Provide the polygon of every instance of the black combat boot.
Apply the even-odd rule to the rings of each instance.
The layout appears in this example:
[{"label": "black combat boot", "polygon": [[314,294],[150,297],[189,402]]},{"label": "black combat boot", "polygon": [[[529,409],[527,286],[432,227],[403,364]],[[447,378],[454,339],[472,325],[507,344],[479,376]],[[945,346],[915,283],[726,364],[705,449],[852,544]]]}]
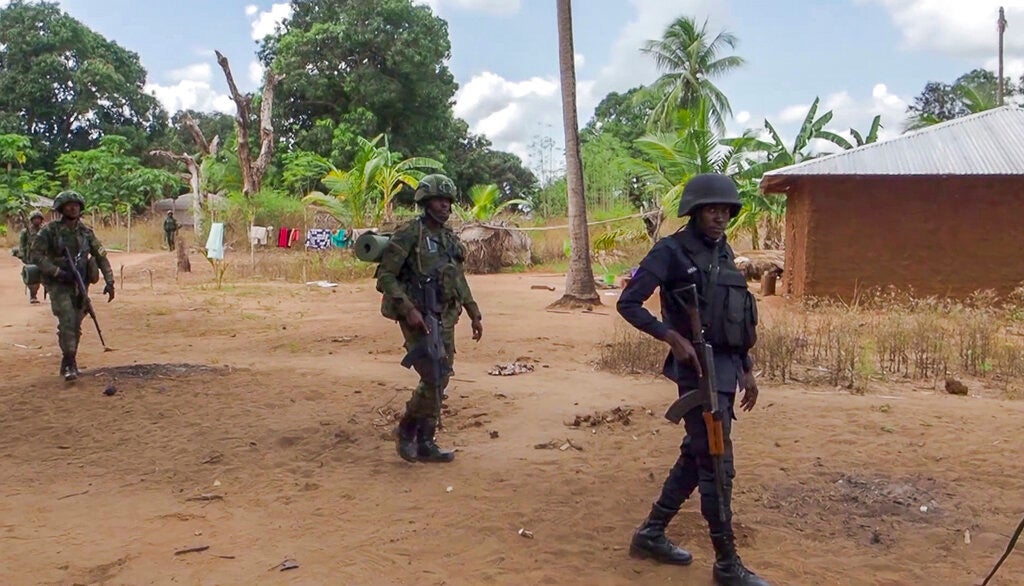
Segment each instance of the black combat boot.
[{"label": "black combat boot", "polygon": [[417,434],[417,421],[406,415],[399,422],[394,431],[396,442],[396,449],[399,456],[403,459],[409,462],[416,462],[418,449]]},{"label": "black combat boot", "polygon": [[66,381],[70,382],[76,380],[79,374],[76,362],[76,358],[74,354],[67,353],[63,355],[62,362],[61,373]]},{"label": "black combat boot", "polygon": [[692,561],[692,555],[687,551],[677,546],[666,538],[665,529],[677,512],[660,506],[655,502],[647,519],[633,534],[629,552],[631,557],[642,559],[651,559],[663,563],[681,565],[689,565]]},{"label": "black combat boot", "polygon": [[434,438],[437,424],[436,419],[432,418],[424,418],[419,420],[419,424],[417,436],[418,442],[418,460],[422,462],[434,462],[447,463],[454,461],[455,455],[453,451],[445,450],[441,449],[435,442]]},{"label": "black combat boot", "polygon": [[716,585],[723,586],[770,586],[768,582],[758,576],[751,571],[745,568],[736,552],[733,533],[727,532],[721,533],[712,533],[711,538],[716,554],[716,561],[713,568],[713,578]]}]

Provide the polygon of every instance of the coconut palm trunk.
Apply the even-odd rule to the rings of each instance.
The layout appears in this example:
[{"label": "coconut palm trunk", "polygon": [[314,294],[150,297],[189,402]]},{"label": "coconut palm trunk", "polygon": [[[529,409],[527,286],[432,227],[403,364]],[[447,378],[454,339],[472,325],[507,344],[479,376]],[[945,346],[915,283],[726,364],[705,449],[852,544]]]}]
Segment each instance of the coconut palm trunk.
[{"label": "coconut palm trunk", "polygon": [[557,19],[560,74],[567,174],[567,202],[571,251],[564,295],[551,306],[571,307],[602,305],[597,292],[590,260],[589,241],[581,156],[579,142],[571,8],[571,0],[557,0]]}]

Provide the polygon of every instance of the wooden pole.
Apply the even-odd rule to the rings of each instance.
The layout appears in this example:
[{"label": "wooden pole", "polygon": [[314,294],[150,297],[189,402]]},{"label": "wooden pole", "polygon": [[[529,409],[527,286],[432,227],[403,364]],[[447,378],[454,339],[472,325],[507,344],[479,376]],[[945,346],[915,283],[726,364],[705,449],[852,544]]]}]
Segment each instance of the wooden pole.
[{"label": "wooden pole", "polygon": [[998,106],[1004,106],[1004,61],[1003,57],[1004,49],[1003,37],[1007,24],[1005,17],[1004,8],[1000,6],[999,11],[999,18],[997,22],[998,36],[998,72],[997,95],[997,102]]}]

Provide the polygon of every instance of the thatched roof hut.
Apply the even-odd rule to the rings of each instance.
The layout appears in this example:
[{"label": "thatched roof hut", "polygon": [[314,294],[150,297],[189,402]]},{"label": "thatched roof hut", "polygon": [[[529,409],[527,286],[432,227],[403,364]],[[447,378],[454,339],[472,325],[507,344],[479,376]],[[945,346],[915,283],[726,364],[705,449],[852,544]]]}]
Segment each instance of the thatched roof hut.
[{"label": "thatched roof hut", "polygon": [[522,231],[504,221],[498,221],[485,224],[478,223],[464,224],[457,231],[459,237],[467,249],[467,258],[464,265],[468,272],[477,274],[496,273],[502,268],[517,265],[530,265],[532,240]]}]

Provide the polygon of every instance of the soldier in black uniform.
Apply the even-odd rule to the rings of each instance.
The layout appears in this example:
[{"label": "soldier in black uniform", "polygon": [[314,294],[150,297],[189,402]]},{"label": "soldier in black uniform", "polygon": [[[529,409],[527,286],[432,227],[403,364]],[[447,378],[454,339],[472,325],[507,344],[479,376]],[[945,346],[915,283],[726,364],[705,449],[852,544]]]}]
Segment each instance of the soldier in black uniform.
[{"label": "soldier in black uniform", "polygon": [[[748,290],[745,277],[734,265],[734,254],[725,237],[725,227],[742,208],[735,183],[725,175],[707,174],[693,177],[684,188],[677,216],[691,218],[684,228],[654,245],[621,295],[617,305],[618,312],[634,327],[670,345],[662,374],[677,384],[679,396],[698,387],[699,366],[685,309],[671,291],[690,284],[697,285],[706,340],[712,345],[719,402],[728,416],[723,421],[725,452],[722,462],[725,470],[724,493],[725,523],[720,520],[707,432],[699,406],[684,416],[685,435],[678,458],[663,485],[662,492],[644,523],[633,533],[630,555],[684,566],[692,562],[692,554],[668,541],[664,529],[696,488],[701,497],[701,511],[708,524],[716,556],[713,572],[714,583],[725,586],[768,586],[767,582],[743,566],[736,552],[731,509],[732,479],[735,475],[730,435],[737,387],[745,391],[738,406],[749,412],[759,397],[749,350],[756,340],[757,313],[755,300]],[[661,321],[645,309],[643,303],[660,287]]]}]

